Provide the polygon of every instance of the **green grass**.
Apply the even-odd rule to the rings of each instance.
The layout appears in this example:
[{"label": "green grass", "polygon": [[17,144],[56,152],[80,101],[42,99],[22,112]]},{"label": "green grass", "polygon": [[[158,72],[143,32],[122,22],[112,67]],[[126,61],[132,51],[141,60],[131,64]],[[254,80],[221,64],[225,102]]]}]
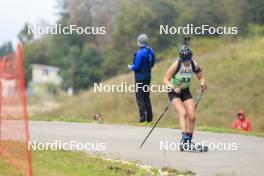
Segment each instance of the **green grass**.
[{"label": "green grass", "polygon": [[[158,175],[158,170],[153,168],[148,169],[137,167],[136,163],[130,162],[122,162],[118,160],[111,160],[105,159],[100,157],[90,156],[81,152],[61,151],[32,151],[33,171],[33,175],[36,176],[99,176],[135,176]],[[23,176],[11,165],[9,165],[0,155],[0,176]],[[176,175],[180,175],[185,176],[194,175],[195,173],[189,170],[183,171],[176,170],[176,169],[167,168],[161,170]]]},{"label": "green grass", "polygon": [[97,158],[88,156],[80,152],[58,151],[38,151],[33,153],[33,171],[36,176],[47,176],[45,175],[54,176],[96,176],[100,176],[104,175],[111,176],[136,175],[145,175],[146,171],[139,169],[133,164],[124,164],[107,161]]},{"label": "green grass", "polygon": [[167,167],[163,167],[162,170],[163,171],[170,173],[174,173],[174,175],[180,175],[178,176],[183,175],[194,176],[195,174],[193,171],[187,170],[183,172],[181,171],[176,170],[178,169],[174,169]]},{"label": "green grass", "polygon": [[21,174],[15,170],[17,169],[11,165],[7,164],[4,159],[0,156],[0,176],[22,176],[22,174]]},{"label": "green grass", "polygon": [[[197,111],[197,126],[217,127],[223,129],[230,129],[233,120],[235,119],[237,111],[242,107],[247,113],[248,118],[252,123],[254,133],[264,133],[264,112],[262,108],[264,105],[264,76],[263,72],[264,60],[264,51],[263,53],[264,38],[254,39],[240,39],[233,41],[221,38],[216,38],[205,39],[197,39],[192,42],[195,57],[198,62],[203,68],[209,89],[204,95]],[[47,117],[51,120],[76,121],[90,121],[97,112],[101,112],[106,122],[134,124],[138,121],[138,112],[136,103],[134,93],[94,93],[93,90],[82,91],[79,95],[63,101],[63,105],[53,111],[42,114],[37,114],[29,119],[46,120],[40,117]],[[152,84],[162,84],[163,77],[167,69],[177,55],[178,48],[160,54],[164,57],[155,67],[153,71]],[[168,101],[166,93],[152,93],[151,97],[153,108],[154,117],[157,118],[165,107]],[[178,116],[171,107],[161,122],[161,126],[173,125],[178,126]],[[133,84],[133,74],[130,73],[117,76],[104,82],[104,84],[118,84],[122,82]],[[198,81],[194,80],[191,89],[193,96],[199,95]]]}]

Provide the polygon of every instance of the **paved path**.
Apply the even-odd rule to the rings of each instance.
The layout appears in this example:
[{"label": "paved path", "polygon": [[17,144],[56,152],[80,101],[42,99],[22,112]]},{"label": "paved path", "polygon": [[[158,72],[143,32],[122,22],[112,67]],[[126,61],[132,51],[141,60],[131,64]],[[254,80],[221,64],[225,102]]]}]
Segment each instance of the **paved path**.
[{"label": "paved path", "polygon": [[[153,133],[141,150],[139,150],[139,145],[150,129],[149,127],[140,127],[121,125],[89,124],[80,123],[54,122],[30,122],[31,141],[46,142],[53,142],[56,140],[60,140],[63,142],[77,141],[83,143],[98,143],[103,142],[106,146],[106,151],[99,152],[109,157],[133,161],[137,161],[144,164],[159,167],[167,166],[179,169],[189,169],[197,173],[197,175],[205,176],[222,175],[247,176],[249,175],[260,176],[264,175],[264,138],[244,136],[232,134],[215,133],[207,132],[196,132],[195,135],[196,142],[205,141],[216,143],[237,143],[238,150],[234,151],[226,151],[212,150],[207,153],[180,152],[179,150],[173,150],[180,137],[180,132],[174,129],[160,128],[155,129]],[[169,151],[160,150],[160,142],[166,143],[167,141],[171,147]],[[227,148],[231,146],[226,145]],[[237,146],[234,144],[234,148]],[[85,151],[89,153],[91,151]]]}]

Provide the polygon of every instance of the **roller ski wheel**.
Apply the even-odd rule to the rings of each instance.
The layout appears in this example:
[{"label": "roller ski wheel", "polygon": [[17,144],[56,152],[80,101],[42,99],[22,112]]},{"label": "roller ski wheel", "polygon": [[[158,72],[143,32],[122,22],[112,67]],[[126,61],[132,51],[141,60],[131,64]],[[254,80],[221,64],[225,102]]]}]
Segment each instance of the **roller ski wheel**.
[{"label": "roller ski wheel", "polygon": [[181,143],[180,146],[180,151],[182,152],[186,151],[193,152],[208,152],[208,146],[204,146],[196,144],[192,142],[188,143]]}]

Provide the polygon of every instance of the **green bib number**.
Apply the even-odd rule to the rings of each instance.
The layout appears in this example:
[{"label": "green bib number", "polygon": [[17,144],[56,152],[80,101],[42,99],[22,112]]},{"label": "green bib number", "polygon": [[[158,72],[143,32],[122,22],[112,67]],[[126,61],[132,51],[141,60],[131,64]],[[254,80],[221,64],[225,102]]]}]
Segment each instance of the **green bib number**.
[{"label": "green bib number", "polygon": [[184,88],[188,88],[190,86],[191,78],[183,78],[185,77],[179,78],[173,77],[171,80],[172,85],[176,87],[182,85],[183,87]]}]

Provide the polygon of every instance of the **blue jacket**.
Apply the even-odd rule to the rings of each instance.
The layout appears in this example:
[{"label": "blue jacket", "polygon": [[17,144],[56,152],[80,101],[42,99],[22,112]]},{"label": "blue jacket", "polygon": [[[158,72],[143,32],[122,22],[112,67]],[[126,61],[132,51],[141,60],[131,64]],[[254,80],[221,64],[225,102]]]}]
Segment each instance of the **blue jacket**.
[{"label": "blue jacket", "polygon": [[138,51],[134,55],[134,59],[133,64],[131,68],[131,70],[135,72],[135,77],[136,81],[149,80],[151,79],[151,70],[155,63],[156,58],[155,57],[155,53],[153,49],[148,46],[143,46],[145,47],[140,47]]}]

